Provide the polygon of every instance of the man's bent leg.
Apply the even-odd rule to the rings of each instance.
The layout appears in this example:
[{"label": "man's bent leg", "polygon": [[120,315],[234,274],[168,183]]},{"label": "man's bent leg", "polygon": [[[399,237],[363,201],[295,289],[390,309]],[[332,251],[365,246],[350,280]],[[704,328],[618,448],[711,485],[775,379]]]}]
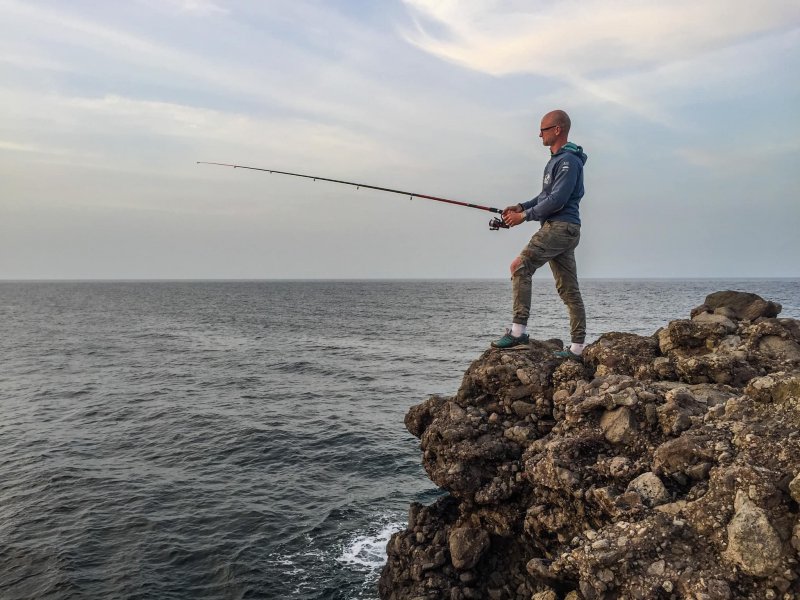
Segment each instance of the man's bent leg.
[{"label": "man's bent leg", "polygon": [[586,335],[586,316],[578,281],[574,249],[570,249],[550,261],[550,266],[553,273],[559,295],[568,308],[570,317],[571,339],[573,343],[584,344]]},{"label": "man's bent leg", "polygon": [[536,270],[563,251],[564,247],[558,247],[561,240],[555,239],[549,223],[537,231],[512,265],[513,323],[527,325],[530,312],[532,293],[532,277]]}]

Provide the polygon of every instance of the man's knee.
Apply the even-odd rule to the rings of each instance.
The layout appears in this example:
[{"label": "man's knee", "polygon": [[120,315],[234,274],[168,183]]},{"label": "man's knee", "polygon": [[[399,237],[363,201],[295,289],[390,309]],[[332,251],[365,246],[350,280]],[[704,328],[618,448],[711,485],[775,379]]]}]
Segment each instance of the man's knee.
[{"label": "man's knee", "polygon": [[517,256],[512,262],[510,266],[510,272],[512,276],[516,276],[518,271],[524,268],[524,262],[522,256]]}]

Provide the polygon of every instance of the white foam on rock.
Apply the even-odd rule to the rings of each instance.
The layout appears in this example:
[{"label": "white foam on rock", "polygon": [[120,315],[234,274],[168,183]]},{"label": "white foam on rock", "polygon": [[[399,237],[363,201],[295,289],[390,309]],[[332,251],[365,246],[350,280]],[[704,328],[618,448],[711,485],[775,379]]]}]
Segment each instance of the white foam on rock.
[{"label": "white foam on rock", "polygon": [[387,559],[386,546],[392,534],[405,528],[407,524],[391,520],[376,524],[379,529],[357,535],[345,544],[337,561],[344,564],[373,571],[382,568]]}]

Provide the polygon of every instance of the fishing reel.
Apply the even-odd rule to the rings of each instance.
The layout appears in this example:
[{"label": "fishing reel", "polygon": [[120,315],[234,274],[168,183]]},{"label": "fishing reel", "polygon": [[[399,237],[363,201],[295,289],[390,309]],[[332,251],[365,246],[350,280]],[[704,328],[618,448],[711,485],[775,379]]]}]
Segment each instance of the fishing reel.
[{"label": "fishing reel", "polygon": [[489,223],[489,230],[494,231],[501,229],[501,228],[508,229],[509,227],[502,219],[498,218],[492,218]]}]

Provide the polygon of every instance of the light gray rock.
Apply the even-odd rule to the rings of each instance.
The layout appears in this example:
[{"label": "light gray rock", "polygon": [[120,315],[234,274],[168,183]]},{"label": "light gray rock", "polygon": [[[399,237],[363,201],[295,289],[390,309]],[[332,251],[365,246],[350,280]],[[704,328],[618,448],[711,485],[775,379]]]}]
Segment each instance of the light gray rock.
[{"label": "light gray rock", "polygon": [[745,573],[760,577],[767,576],[780,566],[781,552],[781,540],[769,520],[765,512],[749,499],[744,492],[738,491],[736,500],[737,510],[733,518],[728,525],[728,546],[725,552],[725,557],[740,567]]},{"label": "light gray rock", "polygon": [[670,495],[660,478],[652,472],[647,472],[633,479],[627,487],[626,492],[632,491],[638,494],[646,505],[652,507],[667,503],[670,499]]}]

